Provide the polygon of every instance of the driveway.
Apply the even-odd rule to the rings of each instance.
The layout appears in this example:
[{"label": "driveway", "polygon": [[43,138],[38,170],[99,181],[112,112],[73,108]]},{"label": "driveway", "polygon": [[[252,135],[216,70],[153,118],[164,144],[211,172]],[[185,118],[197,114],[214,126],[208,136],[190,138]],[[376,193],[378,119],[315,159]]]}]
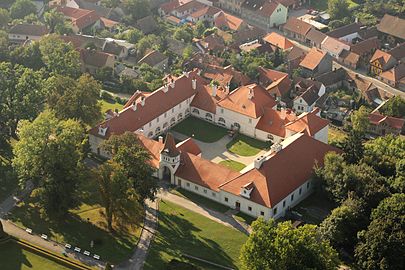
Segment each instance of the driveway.
[{"label": "driveway", "polygon": [[[218,163],[225,160],[233,160],[242,163],[246,165],[252,164],[256,157],[262,155],[267,151],[264,150],[260,151],[257,155],[248,157],[242,156],[237,155],[229,151],[225,146],[233,139],[227,135],[219,140],[213,143],[205,143],[193,138],[193,139],[197,144],[200,148],[202,152],[202,158],[209,160],[215,163]],[[171,131],[173,135],[176,139],[183,140],[187,139],[188,136],[181,134],[177,132]]]}]

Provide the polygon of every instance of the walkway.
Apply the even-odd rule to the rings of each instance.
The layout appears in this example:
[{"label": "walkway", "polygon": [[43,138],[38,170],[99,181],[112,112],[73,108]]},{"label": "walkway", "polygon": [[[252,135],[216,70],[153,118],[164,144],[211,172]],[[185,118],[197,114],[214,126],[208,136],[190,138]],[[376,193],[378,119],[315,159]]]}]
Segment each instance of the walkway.
[{"label": "walkway", "polygon": [[142,269],[147,256],[149,247],[152,240],[155,234],[157,227],[157,216],[158,200],[152,201],[148,200],[146,203],[146,208],[144,224],[139,241],[134,253],[129,260],[117,266],[115,269],[128,270],[138,270]]},{"label": "walkway", "polygon": [[246,234],[250,234],[251,228],[246,224],[242,225],[231,216],[229,216],[223,213],[218,212],[203,206],[195,203],[187,199],[177,195],[171,193],[164,189],[160,189],[158,195],[160,199],[175,203],[191,211],[195,212],[204,216],[216,222],[224,225],[230,227],[234,228]]},{"label": "walkway", "polygon": [[[246,165],[252,164],[257,156],[263,155],[267,151],[263,150],[256,155],[248,157],[242,156],[237,155],[229,151],[225,146],[233,139],[227,135],[217,141],[212,143],[206,143],[193,138],[193,139],[197,144],[200,148],[202,152],[202,158],[209,160],[215,163],[218,163],[225,160],[233,160],[242,163]],[[174,131],[170,131],[176,139],[184,140],[190,137]]]}]

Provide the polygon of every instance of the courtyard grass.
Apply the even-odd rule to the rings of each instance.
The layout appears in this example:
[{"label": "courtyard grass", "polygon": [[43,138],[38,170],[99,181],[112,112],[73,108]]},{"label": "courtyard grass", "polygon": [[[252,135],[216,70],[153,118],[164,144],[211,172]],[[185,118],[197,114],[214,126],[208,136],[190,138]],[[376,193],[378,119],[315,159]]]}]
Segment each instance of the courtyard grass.
[{"label": "courtyard grass", "polygon": [[302,215],[302,218],[306,223],[318,225],[328,216],[335,207],[334,203],[325,196],[327,195],[318,190],[314,192],[314,193],[310,195],[299,204],[293,208],[293,212],[294,211]]},{"label": "courtyard grass", "polygon": [[240,171],[246,167],[246,165],[242,163],[232,160],[225,160],[218,163],[222,165],[223,165],[231,169],[236,171]]},{"label": "courtyard grass", "polygon": [[118,109],[119,112],[123,107],[123,105],[115,101],[111,100],[112,101],[100,100],[101,108],[101,112],[104,113],[108,110],[111,109],[113,111],[115,111],[115,109]]},{"label": "courtyard grass", "polygon": [[[158,231],[151,245],[147,259],[143,269],[148,270],[152,270],[166,269],[168,262],[172,259],[184,260],[182,255],[186,254],[201,258],[215,263],[234,268],[240,267],[239,256],[240,249],[247,239],[247,236],[237,230],[215,222],[201,215],[186,209],[173,203],[162,201],[159,206],[159,222]],[[215,268],[203,265],[202,269],[215,269]]]},{"label": "courtyard grass", "polygon": [[226,145],[227,149],[231,152],[237,155],[242,156],[255,156],[261,151],[270,147],[269,143],[260,141],[250,137],[240,134],[238,134],[235,138]]},{"label": "courtyard grass", "polygon": [[[79,188],[81,205],[75,209],[71,209],[68,215],[63,219],[59,220],[55,220],[44,218],[41,214],[42,210],[38,204],[36,198],[31,197],[14,208],[8,217],[18,226],[24,228],[30,227],[34,233],[40,234],[45,233],[52,239],[61,243],[69,243],[73,247],[77,246],[92,253],[100,255],[102,260],[107,261],[114,264],[119,263],[130,257],[142,231],[140,227],[134,228],[114,226],[115,231],[114,234],[108,232],[106,223],[102,215],[102,209],[99,204],[99,198],[97,192],[97,188],[94,180],[85,183]],[[91,241],[94,241],[94,248],[91,247]]]},{"label": "courtyard grass", "polygon": [[64,270],[70,269],[53,261],[24,249],[16,243],[12,241],[8,241],[8,242],[0,244],[0,268],[3,270],[41,270],[45,269],[48,270]]},{"label": "courtyard grass", "polygon": [[181,188],[177,188],[179,189],[172,189],[170,192],[173,194],[180,196],[189,200],[203,207],[223,213],[227,212],[230,208],[219,203],[209,199],[202,196],[189,191]]},{"label": "courtyard grass", "polygon": [[244,213],[240,212],[239,212],[232,216],[237,220],[243,222],[249,225],[250,225],[257,219],[255,218],[250,216]]},{"label": "courtyard grass", "polygon": [[212,143],[218,141],[228,133],[227,129],[218,126],[200,119],[193,117],[189,117],[184,120],[172,128],[174,131],[196,139],[200,141],[208,143]]}]

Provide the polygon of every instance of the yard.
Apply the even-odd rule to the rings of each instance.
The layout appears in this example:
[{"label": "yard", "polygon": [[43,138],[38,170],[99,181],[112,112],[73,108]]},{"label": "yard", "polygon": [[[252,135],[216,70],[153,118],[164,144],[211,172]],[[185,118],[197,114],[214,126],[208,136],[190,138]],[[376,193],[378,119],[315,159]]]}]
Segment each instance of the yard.
[{"label": "yard", "polygon": [[[166,269],[167,263],[173,259],[184,260],[181,254],[187,254],[204,259],[226,266],[236,268],[240,265],[239,260],[239,253],[241,247],[247,239],[247,236],[238,231],[215,222],[201,215],[169,202],[161,201],[159,208],[159,222],[158,231],[151,245],[144,269],[154,269],[152,270]],[[205,264],[202,269],[216,269]],[[193,261],[193,264],[202,265]]]},{"label": "yard", "polygon": [[119,103],[115,102],[117,101],[112,101],[100,100],[101,108],[101,112],[104,113],[108,110],[111,109],[112,111],[116,111],[114,110],[117,109],[120,111],[123,107],[123,105]]},{"label": "yard", "polygon": [[220,164],[230,168],[231,169],[236,171],[240,171],[246,167],[244,164],[233,160],[225,160],[218,163]]},{"label": "yard", "polygon": [[210,143],[218,141],[228,133],[227,129],[217,126],[213,124],[194,117],[189,117],[173,127],[173,131],[177,132],[196,139],[203,142]]},{"label": "yard", "polygon": [[242,156],[255,156],[261,151],[270,147],[269,143],[260,141],[250,137],[240,134],[238,134],[233,140],[226,145],[227,149],[231,152],[237,155]]},{"label": "yard", "polygon": [[223,213],[227,212],[230,208],[214,201],[194,193],[184,189],[180,188],[176,189],[172,189],[170,192],[176,195],[180,196],[189,200],[203,207],[205,207],[215,211]]},{"label": "yard", "polygon": [[71,269],[58,264],[55,262],[41,256],[33,253],[22,248],[15,242],[9,241],[10,242],[0,244],[0,265],[2,270],[29,270],[27,269],[36,270],[44,270],[42,269],[51,270],[64,270]]},{"label": "yard", "polygon": [[[23,228],[30,227],[34,233],[44,233],[54,240],[61,243],[68,243],[101,256],[101,259],[113,263],[121,262],[129,257],[132,253],[140,234],[140,228],[119,228],[113,235],[106,230],[106,224],[102,216],[96,187],[94,181],[89,181],[79,188],[81,191],[80,197],[81,203],[80,207],[71,210],[69,215],[63,220],[57,221],[46,219],[40,215],[41,209],[36,203],[36,199],[32,197],[21,203],[10,213],[8,217],[19,226]],[[94,248],[90,246],[91,241],[94,241]]]}]

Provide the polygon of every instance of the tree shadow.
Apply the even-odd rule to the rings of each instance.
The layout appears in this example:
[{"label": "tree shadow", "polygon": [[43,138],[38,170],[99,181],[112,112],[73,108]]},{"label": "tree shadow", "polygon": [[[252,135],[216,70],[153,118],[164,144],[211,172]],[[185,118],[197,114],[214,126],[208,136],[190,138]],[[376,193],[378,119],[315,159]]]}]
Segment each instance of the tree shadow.
[{"label": "tree shadow", "polygon": [[22,269],[23,267],[28,268],[33,268],[35,267],[27,257],[26,254],[23,253],[23,249],[16,243],[12,240],[8,240],[7,242],[1,243],[0,244],[0,265],[2,270],[9,270]]}]

